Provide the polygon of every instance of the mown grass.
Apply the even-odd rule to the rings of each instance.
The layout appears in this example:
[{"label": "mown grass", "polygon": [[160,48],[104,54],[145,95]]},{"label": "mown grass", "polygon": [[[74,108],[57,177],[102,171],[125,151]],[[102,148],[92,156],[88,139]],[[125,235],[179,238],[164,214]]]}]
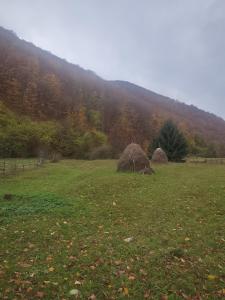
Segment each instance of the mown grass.
[{"label": "mown grass", "polygon": [[[214,299],[222,299],[225,293],[224,288],[225,272],[224,268],[225,180],[225,168],[221,165],[171,164],[167,166],[155,166],[156,174],[151,176],[135,174],[122,174],[115,172],[115,161],[68,161],[55,164],[49,164],[39,169],[22,173],[16,176],[0,179],[0,299],[72,299],[78,297],[70,294],[70,290],[79,290],[79,299],[157,299]],[[13,194],[12,200],[2,200],[5,193]],[[131,238],[130,242],[123,241],[127,238]]]}]

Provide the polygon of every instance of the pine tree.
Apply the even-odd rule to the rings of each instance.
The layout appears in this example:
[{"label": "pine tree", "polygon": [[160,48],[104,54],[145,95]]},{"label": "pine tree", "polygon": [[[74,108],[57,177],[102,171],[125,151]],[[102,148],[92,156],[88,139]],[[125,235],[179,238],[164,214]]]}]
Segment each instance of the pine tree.
[{"label": "pine tree", "polygon": [[187,155],[188,151],[188,147],[187,142],[183,134],[173,122],[169,120],[165,122],[161,129],[157,138],[155,139],[154,144],[154,149],[158,147],[161,147],[166,153],[170,161],[179,161],[181,160]]}]

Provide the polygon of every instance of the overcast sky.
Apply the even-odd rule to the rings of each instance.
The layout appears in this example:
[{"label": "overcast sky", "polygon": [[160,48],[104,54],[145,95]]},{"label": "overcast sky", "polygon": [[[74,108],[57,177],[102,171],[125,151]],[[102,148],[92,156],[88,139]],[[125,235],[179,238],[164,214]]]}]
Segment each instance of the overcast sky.
[{"label": "overcast sky", "polygon": [[225,118],[225,0],[35,0],[0,0],[0,25],[16,32],[18,36],[39,46],[86,69],[90,69],[106,79],[114,79],[127,80],[150,89],[151,90],[212,112]]}]

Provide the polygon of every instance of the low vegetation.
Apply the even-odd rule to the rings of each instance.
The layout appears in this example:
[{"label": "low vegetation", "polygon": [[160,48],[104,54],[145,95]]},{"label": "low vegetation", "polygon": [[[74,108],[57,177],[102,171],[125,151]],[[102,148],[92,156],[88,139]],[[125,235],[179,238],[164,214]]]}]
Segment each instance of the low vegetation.
[{"label": "low vegetation", "polygon": [[7,108],[0,102],[0,157],[32,157],[37,156],[41,152],[46,156],[52,157],[57,153],[65,157],[88,158],[90,152],[107,143],[107,138],[105,134],[97,129],[94,122],[88,129],[80,126],[78,128],[76,122],[83,124],[81,120],[84,116],[79,113],[79,119],[76,115],[72,118],[68,117],[63,124],[56,121],[34,121],[27,117],[20,117]]},{"label": "low vegetation", "polygon": [[[149,176],[134,174],[116,173],[116,161],[79,161],[65,160],[55,164],[48,164],[38,169],[25,172],[18,175],[0,179],[0,299],[7,299],[163,299],[222,299],[224,295],[224,282],[225,278],[223,266],[224,252],[225,173],[223,165],[191,164],[174,164],[154,166],[156,174]],[[11,197],[3,197],[9,193]]]}]

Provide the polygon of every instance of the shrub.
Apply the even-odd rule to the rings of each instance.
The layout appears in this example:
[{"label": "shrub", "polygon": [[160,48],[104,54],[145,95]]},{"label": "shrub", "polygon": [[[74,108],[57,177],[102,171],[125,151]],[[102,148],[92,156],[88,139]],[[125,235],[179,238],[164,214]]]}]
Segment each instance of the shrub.
[{"label": "shrub", "polygon": [[114,158],[114,154],[113,149],[110,145],[104,145],[97,147],[92,150],[89,154],[89,159],[93,160],[98,159],[110,159]]}]

